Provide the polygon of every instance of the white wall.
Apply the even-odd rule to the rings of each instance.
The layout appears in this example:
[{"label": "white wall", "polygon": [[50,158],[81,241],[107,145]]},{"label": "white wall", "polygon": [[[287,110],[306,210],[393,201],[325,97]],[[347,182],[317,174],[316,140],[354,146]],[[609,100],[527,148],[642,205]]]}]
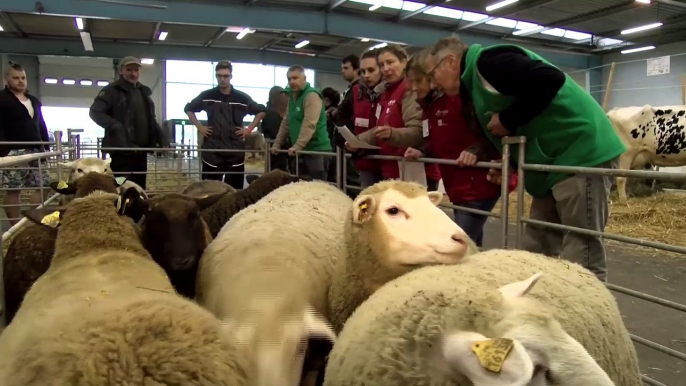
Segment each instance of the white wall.
[{"label": "white wall", "polygon": [[[683,104],[682,97],[682,82],[681,78],[686,72],[686,43],[682,42],[658,47],[657,49],[631,54],[623,54],[619,53],[608,55],[603,58],[603,81],[600,94],[604,97],[607,86],[612,61],[616,63],[612,84],[610,86],[611,91],[608,108],[650,104],[651,105],[666,105]],[[647,76],[647,59],[670,55],[670,74]]]},{"label": "white wall", "polygon": [[340,73],[336,73],[316,72],[315,87],[321,90],[327,87],[331,87],[337,90],[342,93],[346,90],[349,84],[345,81]]},{"label": "white wall", "polygon": [[[100,89],[95,83],[99,80],[115,81],[113,63],[111,59],[40,56],[38,58],[40,65],[39,69],[40,89],[43,104],[47,106],[72,107],[90,107],[94,98],[98,93]],[[77,85],[65,85],[60,82],[64,78],[76,79]],[[59,84],[46,84],[43,80],[47,77],[58,78]],[[93,86],[81,86],[78,82],[82,79],[88,79],[94,82]]]}]

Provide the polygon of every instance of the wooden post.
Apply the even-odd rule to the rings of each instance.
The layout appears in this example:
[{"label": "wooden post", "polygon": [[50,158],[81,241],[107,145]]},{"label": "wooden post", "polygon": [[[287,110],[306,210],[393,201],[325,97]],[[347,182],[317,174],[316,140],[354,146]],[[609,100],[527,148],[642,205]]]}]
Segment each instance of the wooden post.
[{"label": "wooden post", "polygon": [[604,111],[607,111],[607,106],[609,99],[611,95],[611,88],[614,74],[615,70],[616,64],[615,62],[612,62],[607,84],[605,94],[603,101],[602,107]]}]

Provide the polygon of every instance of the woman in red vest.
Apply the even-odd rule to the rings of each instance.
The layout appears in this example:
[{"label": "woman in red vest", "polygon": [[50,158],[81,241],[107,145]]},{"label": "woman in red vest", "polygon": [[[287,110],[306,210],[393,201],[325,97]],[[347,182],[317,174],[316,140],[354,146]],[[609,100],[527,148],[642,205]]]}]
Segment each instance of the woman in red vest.
[{"label": "woman in red vest", "polygon": [[[455,205],[490,212],[500,198],[501,187],[487,180],[488,169],[469,167],[477,162],[476,148],[482,141],[469,127],[463,116],[462,102],[459,95],[450,96],[431,90],[431,84],[427,69],[423,67],[422,53],[411,57],[407,67],[407,83],[415,94],[424,111],[423,124],[429,129],[424,135],[426,141],[420,149],[408,148],[404,156],[411,158],[423,157],[427,154],[434,158],[457,159],[459,164],[466,166],[439,165],[445,189],[450,201]],[[454,210],[455,221],[472,239],[481,248],[483,239],[483,228],[488,217],[459,210]],[[498,154],[494,147],[489,154],[482,152],[481,160],[491,160],[492,154]],[[512,174],[509,183],[510,192],[517,184],[517,174]]]},{"label": "woman in red vest", "polygon": [[[390,128],[389,135],[385,136],[376,135],[374,130],[367,131],[357,136],[363,141],[380,147],[379,155],[388,155],[403,156],[407,147],[399,147],[392,135],[392,129],[397,128],[406,128],[410,130],[422,130],[422,111],[412,91],[407,88],[404,75],[408,57],[406,51],[398,45],[389,45],[379,49],[377,59],[382,72],[385,83],[384,90],[374,114],[377,120],[377,128],[384,127]],[[441,178],[438,166],[434,164],[425,164],[425,170],[428,190],[438,190],[438,185]],[[400,178],[400,173],[397,161],[389,161],[383,160],[381,164],[382,175],[386,179]]]}]

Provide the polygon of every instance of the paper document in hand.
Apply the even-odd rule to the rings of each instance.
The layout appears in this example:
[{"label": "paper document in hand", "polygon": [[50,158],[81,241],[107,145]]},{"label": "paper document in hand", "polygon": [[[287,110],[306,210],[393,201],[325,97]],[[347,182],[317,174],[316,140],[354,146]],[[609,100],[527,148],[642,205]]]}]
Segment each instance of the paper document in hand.
[{"label": "paper document in hand", "polygon": [[334,126],[344,138],[352,147],[366,149],[380,149],[380,147],[374,146],[360,140],[345,126]]}]

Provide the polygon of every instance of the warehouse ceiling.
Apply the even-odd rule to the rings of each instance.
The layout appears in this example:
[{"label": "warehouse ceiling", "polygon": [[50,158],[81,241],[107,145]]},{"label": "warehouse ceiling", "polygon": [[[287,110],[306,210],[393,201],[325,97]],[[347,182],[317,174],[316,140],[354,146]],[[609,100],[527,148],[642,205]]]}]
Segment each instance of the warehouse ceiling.
[{"label": "warehouse ceiling", "polygon": [[[194,0],[193,4],[231,7],[235,10],[267,8],[295,12],[313,12],[350,17],[356,20],[379,21],[379,28],[386,28],[387,23],[437,31],[446,35],[453,33],[499,40],[505,43],[523,43],[573,53],[600,54],[635,48],[654,46],[680,41],[686,36],[686,1],[668,0],[450,0],[403,1],[399,0],[222,0]],[[142,18],[137,16],[178,3],[191,3],[187,0],[148,1],[120,0],[48,0],[35,2],[30,0],[1,0],[0,5],[0,36],[27,39],[70,39],[83,42],[86,51],[97,50],[99,42],[244,49],[293,53],[319,57],[339,58],[351,53],[358,54],[369,47],[390,42],[405,44],[410,53],[420,49],[405,41],[379,40],[356,35],[354,25],[345,36],[320,33],[306,33],[309,25],[303,25],[300,31],[260,28],[248,25],[202,25],[140,20],[130,21],[83,16],[75,19],[80,13],[55,12],[55,4],[66,6],[73,3],[94,7],[117,6],[126,7],[133,20]],[[16,12],[11,5],[19,3],[23,9],[32,4],[31,12]],[[637,27],[645,28],[637,32],[626,31]]]}]

